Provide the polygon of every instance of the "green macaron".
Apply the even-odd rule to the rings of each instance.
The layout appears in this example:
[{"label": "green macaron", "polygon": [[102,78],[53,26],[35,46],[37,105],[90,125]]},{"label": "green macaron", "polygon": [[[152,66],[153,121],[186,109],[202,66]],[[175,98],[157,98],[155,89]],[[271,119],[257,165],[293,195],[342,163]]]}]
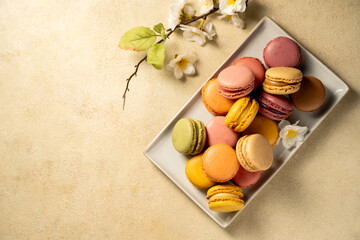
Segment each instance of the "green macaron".
[{"label": "green macaron", "polygon": [[191,155],[195,155],[200,153],[203,149],[205,145],[206,139],[206,132],[204,124],[200,121],[189,118],[181,118],[175,125],[173,129],[172,136],[172,142],[174,147],[178,152]]}]

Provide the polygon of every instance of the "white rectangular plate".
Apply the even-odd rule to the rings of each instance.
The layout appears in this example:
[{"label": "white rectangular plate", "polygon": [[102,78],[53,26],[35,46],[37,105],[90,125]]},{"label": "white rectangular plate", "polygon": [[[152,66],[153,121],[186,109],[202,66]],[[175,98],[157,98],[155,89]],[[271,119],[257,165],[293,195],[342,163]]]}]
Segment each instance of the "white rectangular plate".
[{"label": "white rectangular plate", "polygon": [[[211,211],[208,207],[206,196],[206,190],[200,190],[194,187],[188,180],[185,174],[185,166],[189,157],[178,152],[173,148],[171,136],[173,127],[178,120],[185,117],[189,117],[203,121],[205,125],[214,115],[210,114],[203,105],[201,98],[201,87],[175,116],[153,140],[144,152],[147,157],[161,170],[201,208],[215,221],[220,225],[225,228],[233,221],[258,193],[283,166],[297,150],[299,146],[293,149],[287,150],[279,144],[274,147],[274,161],[272,167],[268,170],[264,172],[260,179],[254,186],[243,189],[244,193],[245,206],[242,210],[232,213],[219,213]],[[315,57],[299,44],[302,50],[303,64],[301,69],[305,75],[311,75],[321,79],[326,89],[326,98],[322,108],[310,113],[301,112],[295,109],[293,114],[287,119],[292,123],[300,119],[300,126],[307,126],[309,130],[305,138],[305,141],[309,136],[335,106],[341,100],[348,90],[347,85]],[[262,51],[269,41],[279,36],[291,37],[274,22],[266,16],[261,20],[248,37],[210,77],[209,80],[217,76],[221,70],[231,65],[237,58],[245,56],[257,57],[263,61]]]}]

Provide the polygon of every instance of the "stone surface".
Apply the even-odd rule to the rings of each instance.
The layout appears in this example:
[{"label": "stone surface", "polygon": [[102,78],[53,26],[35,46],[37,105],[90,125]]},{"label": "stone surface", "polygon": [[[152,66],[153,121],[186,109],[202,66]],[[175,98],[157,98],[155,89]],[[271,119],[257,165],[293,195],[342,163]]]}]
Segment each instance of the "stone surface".
[{"label": "stone surface", "polygon": [[[125,111],[122,110],[122,96],[126,78],[133,72],[133,67],[143,55],[135,52],[121,50],[116,46],[123,33],[134,26],[152,26],[160,22],[166,25],[170,1],[80,0],[76,1],[14,0],[1,0],[0,6],[0,239],[8,240],[19,239],[240,239],[360,239],[360,233],[360,151],[358,137],[360,133],[360,102],[359,97],[360,53],[360,2],[356,0],[341,1],[329,0],[284,1],[276,0],[250,0],[247,15],[247,28],[242,30],[218,20],[213,21],[218,34],[214,41],[202,47],[183,40],[180,33],[173,34],[167,44],[166,62],[177,53],[194,50],[198,55],[197,74],[185,80],[176,80],[168,70],[157,71],[145,62],[140,68],[138,75],[131,83]],[[189,98],[246,37],[260,19],[267,14],[348,84],[351,90],[293,157],[291,161],[273,179],[230,227],[223,229],[212,220],[143,155],[144,149]]]}]

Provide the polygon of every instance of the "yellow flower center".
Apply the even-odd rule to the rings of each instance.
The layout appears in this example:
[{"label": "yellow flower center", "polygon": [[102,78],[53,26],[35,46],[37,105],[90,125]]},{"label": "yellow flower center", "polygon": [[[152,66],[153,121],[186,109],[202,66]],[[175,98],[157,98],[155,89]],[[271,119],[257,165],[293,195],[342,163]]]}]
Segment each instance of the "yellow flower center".
[{"label": "yellow flower center", "polygon": [[238,0],[227,0],[227,5],[231,5],[234,6],[237,1]]},{"label": "yellow flower center", "polygon": [[188,63],[189,63],[189,61],[185,59],[182,59],[176,62],[176,63],[179,67],[181,70],[182,71],[186,68]]},{"label": "yellow flower center", "polygon": [[288,138],[293,138],[297,136],[298,135],[298,131],[297,130],[289,129],[288,130],[286,136]]},{"label": "yellow flower center", "polygon": [[210,5],[209,4],[206,0],[205,5],[206,6]]}]

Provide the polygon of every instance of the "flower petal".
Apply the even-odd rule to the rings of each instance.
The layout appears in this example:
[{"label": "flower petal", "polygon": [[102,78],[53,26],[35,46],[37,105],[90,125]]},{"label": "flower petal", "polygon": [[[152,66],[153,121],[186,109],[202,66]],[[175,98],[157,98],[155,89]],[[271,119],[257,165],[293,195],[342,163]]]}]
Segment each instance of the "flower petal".
[{"label": "flower petal", "polygon": [[192,64],[188,64],[188,66],[183,70],[184,74],[189,75],[193,75],[195,72],[195,68]]},{"label": "flower petal", "polygon": [[280,121],[280,123],[278,125],[279,128],[282,129],[287,126],[292,124],[290,122],[286,120],[284,120]]},{"label": "flower petal", "polygon": [[244,20],[240,18],[238,14],[236,14],[232,16],[231,21],[233,25],[239,28],[244,28],[245,26],[245,22]]},{"label": "flower petal", "polygon": [[198,36],[192,32],[190,31],[184,31],[183,34],[183,36],[186,40],[191,41],[195,41],[195,40]]},{"label": "flower petal", "polygon": [[180,22],[180,14],[185,5],[185,0],[174,0],[170,5],[170,11],[168,19],[169,25],[172,30],[174,30],[177,24],[178,25]]},{"label": "flower petal", "polygon": [[244,12],[246,9],[246,1],[244,0],[237,0],[235,4],[235,12]]},{"label": "flower petal", "polygon": [[174,68],[174,75],[176,79],[179,79],[183,77],[183,73],[180,68],[180,67],[176,65]]},{"label": "flower petal", "polygon": [[196,38],[195,41],[195,42],[201,46],[203,46],[204,45],[206,41],[205,37],[200,37],[200,36]]},{"label": "flower petal", "polygon": [[287,149],[290,149],[296,142],[293,138],[289,139],[284,138],[282,141],[283,146]]},{"label": "flower petal", "polygon": [[203,27],[206,33],[208,33],[207,38],[210,40],[212,40],[213,36],[217,35],[216,34],[214,27],[213,29],[213,24],[210,22],[206,21]]},{"label": "flower petal", "polygon": [[190,15],[194,15],[195,13],[195,11],[193,7],[187,4],[186,4],[183,9],[185,14]]}]

